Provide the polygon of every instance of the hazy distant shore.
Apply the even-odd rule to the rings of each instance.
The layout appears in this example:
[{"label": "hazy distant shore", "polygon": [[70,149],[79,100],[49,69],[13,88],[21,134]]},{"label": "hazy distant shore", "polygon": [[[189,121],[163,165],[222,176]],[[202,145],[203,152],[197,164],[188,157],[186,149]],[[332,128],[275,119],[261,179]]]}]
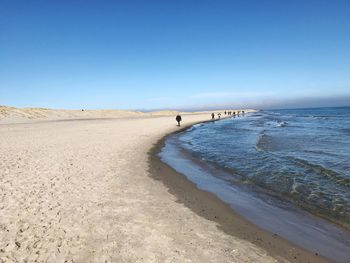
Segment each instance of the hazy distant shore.
[{"label": "hazy distant shore", "polygon": [[[174,121],[175,112],[145,113],[124,112],[99,114],[87,112],[72,114],[68,111],[33,110],[20,111],[1,107],[0,134],[0,182],[1,188],[0,211],[0,259],[4,261],[36,261],[58,262],[69,260],[81,262],[91,261],[124,262],[162,262],[171,260],[177,262],[259,262],[294,261],[296,256],[298,262],[324,262],[321,258],[294,246],[270,233],[261,230],[243,219],[212,195],[197,189],[194,185],[165,165],[154,155],[162,145],[165,136],[179,130]],[[211,119],[210,115],[206,113],[184,114],[182,128]],[[81,114],[87,114],[82,119]]]}]

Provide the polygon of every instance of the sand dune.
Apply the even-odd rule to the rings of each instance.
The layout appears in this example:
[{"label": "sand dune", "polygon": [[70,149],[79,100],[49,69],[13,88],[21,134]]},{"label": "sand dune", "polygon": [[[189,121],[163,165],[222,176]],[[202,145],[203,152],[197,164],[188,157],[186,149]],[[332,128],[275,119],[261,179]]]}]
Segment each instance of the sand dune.
[{"label": "sand dune", "polygon": [[122,110],[89,110],[85,109],[79,110],[68,110],[41,108],[19,108],[4,106],[0,106],[0,123],[17,123],[47,120],[81,119],[108,118],[138,117],[165,116],[174,116],[179,113],[183,115],[192,114],[202,114],[207,112],[182,112],[171,110],[165,110],[149,112],[134,111]]},{"label": "sand dune", "polygon": [[62,110],[58,109],[36,108],[19,108],[3,106],[0,106],[0,122],[4,123],[23,122],[28,122],[28,120],[50,120],[86,118],[86,119],[93,118],[118,118],[128,116],[142,116],[146,114],[138,111],[114,110]]}]

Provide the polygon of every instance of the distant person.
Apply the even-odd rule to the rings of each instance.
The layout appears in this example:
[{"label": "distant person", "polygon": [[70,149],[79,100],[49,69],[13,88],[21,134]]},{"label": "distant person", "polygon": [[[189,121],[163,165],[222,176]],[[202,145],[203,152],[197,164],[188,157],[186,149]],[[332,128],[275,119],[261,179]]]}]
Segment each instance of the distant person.
[{"label": "distant person", "polygon": [[178,114],[176,117],[176,120],[178,124],[177,126],[180,126],[180,122],[182,121],[182,117]]},{"label": "distant person", "polygon": [[243,109],[242,114],[243,117],[245,113],[245,112]]},{"label": "distant person", "polygon": [[221,113],[218,113],[218,117],[220,120],[221,116]]},{"label": "distant person", "polygon": [[224,114],[226,115],[227,113],[225,110]]},{"label": "distant person", "polygon": [[212,120],[215,119],[215,114],[213,113],[211,114]]}]

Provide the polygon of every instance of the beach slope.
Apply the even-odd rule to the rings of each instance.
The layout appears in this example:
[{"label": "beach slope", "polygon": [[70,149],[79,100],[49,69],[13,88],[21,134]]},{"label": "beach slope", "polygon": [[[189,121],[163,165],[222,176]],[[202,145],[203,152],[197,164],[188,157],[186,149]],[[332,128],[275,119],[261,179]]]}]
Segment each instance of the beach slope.
[{"label": "beach slope", "polygon": [[[241,235],[228,234],[222,227],[220,222],[201,215],[192,207],[184,203],[159,177],[165,172],[169,176],[170,171],[156,165],[151,167],[150,151],[165,135],[178,130],[173,115],[159,114],[153,115],[141,114],[125,114],[126,118],[70,120],[4,124],[0,125],[0,261],[9,262],[196,262],[273,262],[290,260],[292,255],[300,255],[304,251],[282,242],[285,250],[276,253]],[[188,125],[208,120],[210,116],[206,114],[183,115],[183,124]],[[253,226],[243,220],[250,230],[250,236],[259,234]],[[301,257],[314,263],[313,258],[305,252]],[[187,185],[183,191],[199,191]],[[192,195],[199,198],[196,202],[201,205],[200,195]],[[272,245],[280,243],[277,237]],[[218,204],[215,211],[222,211]]]}]

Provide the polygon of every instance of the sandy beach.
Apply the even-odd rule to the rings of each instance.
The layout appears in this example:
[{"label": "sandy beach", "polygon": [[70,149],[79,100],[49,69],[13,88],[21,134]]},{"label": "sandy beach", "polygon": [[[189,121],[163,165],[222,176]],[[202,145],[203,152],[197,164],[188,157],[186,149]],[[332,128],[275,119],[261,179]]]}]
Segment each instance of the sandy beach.
[{"label": "sandy beach", "polygon": [[182,176],[161,162],[156,156],[166,135],[199,122],[210,120],[209,113],[184,114],[182,128],[176,127],[174,112],[147,113],[135,112],[101,112],[77,111],[73,114],[68,111],[31,110],[23,111],[3,108],[0,123],[0,262],[327,262],[322,258],[295,246],[275,235],[262,230],[243,219],[213,195],[199,190]]}]

